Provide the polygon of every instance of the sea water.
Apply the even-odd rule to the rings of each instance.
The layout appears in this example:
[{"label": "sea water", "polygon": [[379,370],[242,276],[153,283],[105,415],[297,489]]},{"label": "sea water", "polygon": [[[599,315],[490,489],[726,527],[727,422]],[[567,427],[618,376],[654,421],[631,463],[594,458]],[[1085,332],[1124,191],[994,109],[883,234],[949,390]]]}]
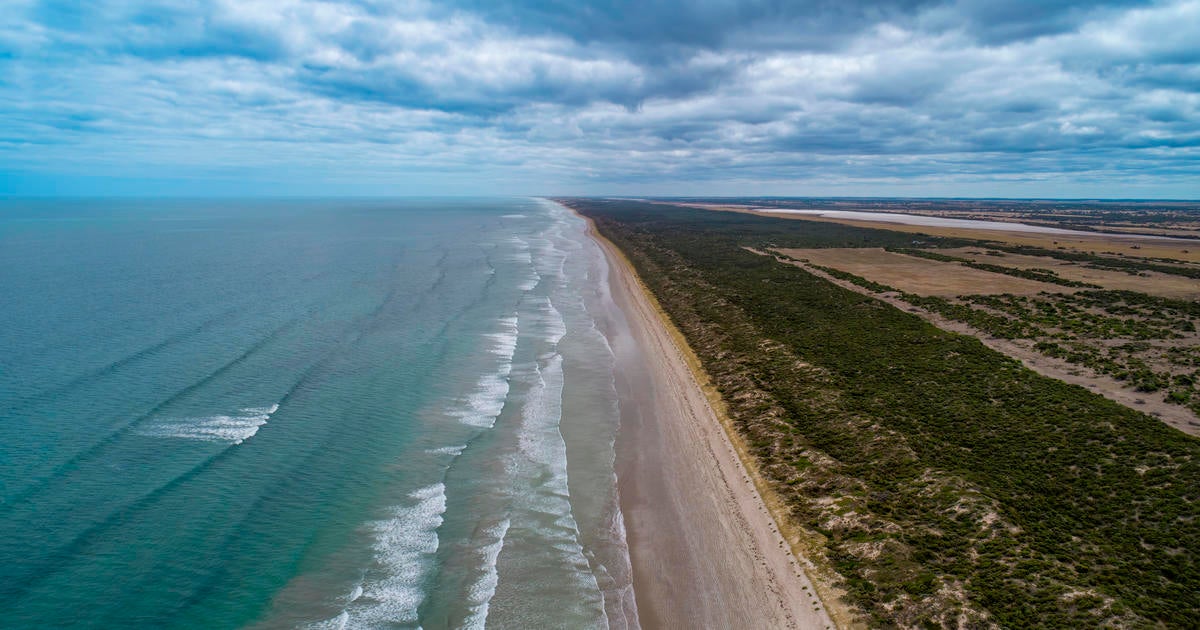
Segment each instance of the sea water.
[{"label": "sea water", "polygon": [[637,617],[613,467],[618,412],[611,350],[593,315],[610,306],[605,261],[579,218],[551,201],[528,199],[475,200],[221,201],[4,201],[0,207],[0,626],[7,628],[92,627],[260,628],[637,627]]}]

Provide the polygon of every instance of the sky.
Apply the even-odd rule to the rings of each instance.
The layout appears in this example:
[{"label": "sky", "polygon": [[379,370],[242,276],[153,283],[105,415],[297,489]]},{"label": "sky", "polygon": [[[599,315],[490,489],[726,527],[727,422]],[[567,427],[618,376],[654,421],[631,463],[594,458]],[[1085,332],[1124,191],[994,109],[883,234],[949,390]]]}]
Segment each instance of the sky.
[{"label": "sky", "polygon": [[693,0],[514,1],[250,0],[4,0],[0,16],[0,195],[582,195],[1200,198],[1200,0],[1150,2],[1045,0],[751,1]]}]

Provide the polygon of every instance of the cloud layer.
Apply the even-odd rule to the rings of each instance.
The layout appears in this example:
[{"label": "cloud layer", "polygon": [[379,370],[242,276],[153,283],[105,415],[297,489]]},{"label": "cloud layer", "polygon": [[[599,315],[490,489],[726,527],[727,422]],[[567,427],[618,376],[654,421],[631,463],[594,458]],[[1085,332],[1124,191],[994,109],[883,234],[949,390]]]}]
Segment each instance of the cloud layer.
[{"label": "cloud layer", "polygon": [[694,1],[386,2],[378,0],[12,1],[0,21],[0,193],[139,192],[313,194],[546,193],[621,194],[774,194],[1200,197],[1200,0],[1164,2],[991,2],[986,0],[869,2]]}]

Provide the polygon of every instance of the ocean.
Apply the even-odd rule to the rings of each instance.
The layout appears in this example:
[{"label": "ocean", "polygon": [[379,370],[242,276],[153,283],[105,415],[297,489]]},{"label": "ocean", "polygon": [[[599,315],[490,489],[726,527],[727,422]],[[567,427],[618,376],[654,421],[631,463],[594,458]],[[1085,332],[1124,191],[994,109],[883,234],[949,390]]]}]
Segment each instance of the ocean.
[{"label": "ocean", "polygon": [[582,220],[551,201],[533,199],[470,200],[2,201],[0,210],[0,627],[323,628],[637,627],[637,615],[613,464],[618,415],[613,356],[599,320],[612,314],[604,259]]}]

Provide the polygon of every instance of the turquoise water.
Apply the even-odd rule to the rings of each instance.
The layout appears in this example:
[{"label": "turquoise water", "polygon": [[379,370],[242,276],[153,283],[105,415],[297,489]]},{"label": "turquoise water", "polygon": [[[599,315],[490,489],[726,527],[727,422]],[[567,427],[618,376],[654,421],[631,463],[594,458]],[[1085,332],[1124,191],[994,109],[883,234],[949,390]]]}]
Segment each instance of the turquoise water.
[{"label": "turquoise water", "polygon": [[0,209],[0,624],[6,628],[86,627],[273,628],[404,627],[631,627],[637,624],[612,462],[617,413],[611,351],[593,322],[598,309],[609,309],[604,261],[579,219],[546,200],[456,201],[202,201],[2,202]]}]

